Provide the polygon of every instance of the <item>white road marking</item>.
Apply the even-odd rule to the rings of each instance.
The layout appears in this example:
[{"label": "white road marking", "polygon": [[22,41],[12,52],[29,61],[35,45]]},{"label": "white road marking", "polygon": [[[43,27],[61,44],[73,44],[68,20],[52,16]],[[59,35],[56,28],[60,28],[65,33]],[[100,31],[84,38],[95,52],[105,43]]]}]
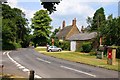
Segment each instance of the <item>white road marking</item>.
[{"label": "white road marking", "polygon": [[19,67],[22,65],[18,64],[16,65]]},{"label": "white road marking", "polygon": [[51,62],[38,58],[35,59],[45,62],[50,64]]},{"label": "white road marking", "polygon": [[5,53],[7,52],[3,52],[3,55],[7,54]]},{"label": "white road marking", "polygon": [[97,76],[83,71],[82,71],[72,68],[64,66],[59,66],[66,69],[68,69],[74,71],[81,73],[94,77],[95,77]]},{"label": "white road marking", "polygon": [[[28,72],[29,74],[30,70],[26,68],[13,59],[12,58],[9,54],[11,51],[10,51],[6,52],[6,53],[9,59],[17,65],[22,71],[27,72]],[[43,78],[37,75],[35,75],[35,78]],[[5,53],[4,52],[4,54],[5,54]]]},{"label": "white road marking", "polygon": [[24,72],[29,72],[31,70],[27,69],[23,69]]},{"label": "white road marking", "polygon": [[23,66],[18,67],[21,69],[26,68]]},{"label": "white road marking", "polygon": [[43,78],[37,75],[33,76],[36,78]]}]

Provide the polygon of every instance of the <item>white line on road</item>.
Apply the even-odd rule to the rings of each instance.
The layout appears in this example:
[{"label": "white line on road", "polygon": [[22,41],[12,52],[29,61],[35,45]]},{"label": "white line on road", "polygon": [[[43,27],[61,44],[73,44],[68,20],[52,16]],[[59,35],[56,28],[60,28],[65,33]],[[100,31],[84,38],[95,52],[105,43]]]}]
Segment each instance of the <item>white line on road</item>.
[{"label": "white line on road", "polygon": [[7,52],[3,52],[3,55],[7,54],[5,53]]},{"label": "white line on road", "polygon": [[[6,53],[9,59],[17,65],[22,71],[27,72],[28,72],[29,74],[30,70],[26,68],[17,62],[13,59],[12,58],[9,54],[10,52],[11,51],[7,52]],[[39,76],[35,74],[35,78],[43,78]]]},{"label": "white line on road", "polygon": [[29,72],[31,70],[27,69],[23,69],[24,72]]},{"label": "white line on road", "polygon": [[38,58],[35,59],[45,62],[50,64],[51,62]]},{"label": "white line on road", "polygon": [[21,69],[26,68],[23,66],[18,67]]},{"label": "white line on road", "polygon": [[69,67],[63,66],[59,66],[66,69],[68,69],[74,71],[81,73],[94,77],[95,77],[97,76],[86,72],[75,69]]},{"label": "white line on road", "polygon": [[43,78],[37,75],[35,75],[35,78]]}]

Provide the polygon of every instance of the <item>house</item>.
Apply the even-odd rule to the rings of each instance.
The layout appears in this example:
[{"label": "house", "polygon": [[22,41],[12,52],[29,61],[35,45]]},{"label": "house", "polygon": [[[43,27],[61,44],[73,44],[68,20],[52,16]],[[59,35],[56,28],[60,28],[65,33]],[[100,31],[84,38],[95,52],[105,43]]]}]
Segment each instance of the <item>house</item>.
[{"label": "house", "polygon": [[[79,50],[82,45],[82,43],[86,41],[87,43],[89,41],[90,43],[90,41],[94,43],[95,44],[92,44],[96,46],[97,42],[93,40],[96,38],[97,34],[97,32],[90,32],[92,33],[85,32],[81,32],[83,33],[76,34],[68,38],[68,39],[70,42],[70,50],[72,51],[76,51],[78,48]],[[81,30],[82,30],[82,29],[81,28]]]},{"label": "house", "polygon": [[56,35],[56,37],[60,40],[66,40],[72,36],[76,34],[79,34],[80,32],[78,28],[77,29],[76,21],[76,17],[73,21],[72,19],[72,25],[66,26],[65,21],[63,21],[62,25],[62,29],[60,29],[60,30]]}]

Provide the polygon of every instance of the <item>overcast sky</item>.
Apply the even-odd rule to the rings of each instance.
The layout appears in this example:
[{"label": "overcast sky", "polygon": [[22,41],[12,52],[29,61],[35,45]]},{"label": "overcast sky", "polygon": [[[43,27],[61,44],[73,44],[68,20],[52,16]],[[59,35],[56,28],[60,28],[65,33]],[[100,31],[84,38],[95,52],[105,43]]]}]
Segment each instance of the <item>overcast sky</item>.
[{"label": "overcast sky", "polygon": [[[90,1],[86,0],[82,1],[83,0],[63,0],[59,3],[60,4],[55,7],[57,7],[57,11],[56,11],[49,16],[53,19],[51,20],[53,20],[51,24],[54,27],[52,28],[57,28],[61,26],[62,25],[62,21],[64,20],[66,21],[66,25],[71,25],[72,23],[72,21],[75,17],[77,20],[77,25],[79,29],[80,29],[82,25],[85,26],[87,26],[86,19],[88,16],[93,17],[94,14],[96,10],[100,8],[101,7],[103,7],[105,11],[105,15],[107,16],[111,14],[113,14],[114,17],[117,17],[118,15],[118,1],[120,0],[88,0]],[[39,10],[43,8],[41,4],[40,0],[8,0],[8,4],[12,7],[16,7],[21,9],[25,13],[27,18],[28,18],[28,19],[30,23],[31,18],[32,18],[34,13]]]}]

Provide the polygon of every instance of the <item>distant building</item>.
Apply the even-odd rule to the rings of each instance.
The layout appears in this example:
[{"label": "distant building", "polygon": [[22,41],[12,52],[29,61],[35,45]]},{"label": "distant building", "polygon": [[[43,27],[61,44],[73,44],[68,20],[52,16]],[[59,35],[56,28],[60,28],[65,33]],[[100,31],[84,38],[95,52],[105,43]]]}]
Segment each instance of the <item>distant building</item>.
[{"label": "distant building", "polygon": [[68,39],[70,42],[70,50],[72,51],[76,51],[76,50],[81,48],[79,47],[81,47],[83,42],[93,42],[93,47],[96,48],[97,47],[96,43],[97,44],[96,40],[94,40],[96,37],[97,36],[97,32],[85,33],[87,32],[83,33],[85,32],[77,34],[76,34],[72,36]]},{"label": "distant building", "polygon": [[64,20],[62,24],[62,29],[60,29],[60,30],[56,35],[56,37],[60,40],[66,40],[73,35],[78,34],[80,33],[79,29],[77,27],[76,22],[76,18],[72,21],[72,25],[66,26],[66,25]]},{"label": "distant building", "polygon": [[69,41],[70,43],[70,49],[71,51],[75,51],[81,48],[83,42],[90,42],[94,43],[92,44],[94,49],[98,48],[97,47],[97,43],[98,44],[96,39],[97,33],[98,32],[90,32],[92,33],[87,32],[83,26],[82,27],[80,32],[79,29],[77,27],[76,22],[76,18],[72,21],[72,25],[66,26],[65,25],[65,21],[63,21],[62,25],[62,29],[60,29],[60,30],[56,35],[56,36],[60,42],[61,40],[64,41]]}]

